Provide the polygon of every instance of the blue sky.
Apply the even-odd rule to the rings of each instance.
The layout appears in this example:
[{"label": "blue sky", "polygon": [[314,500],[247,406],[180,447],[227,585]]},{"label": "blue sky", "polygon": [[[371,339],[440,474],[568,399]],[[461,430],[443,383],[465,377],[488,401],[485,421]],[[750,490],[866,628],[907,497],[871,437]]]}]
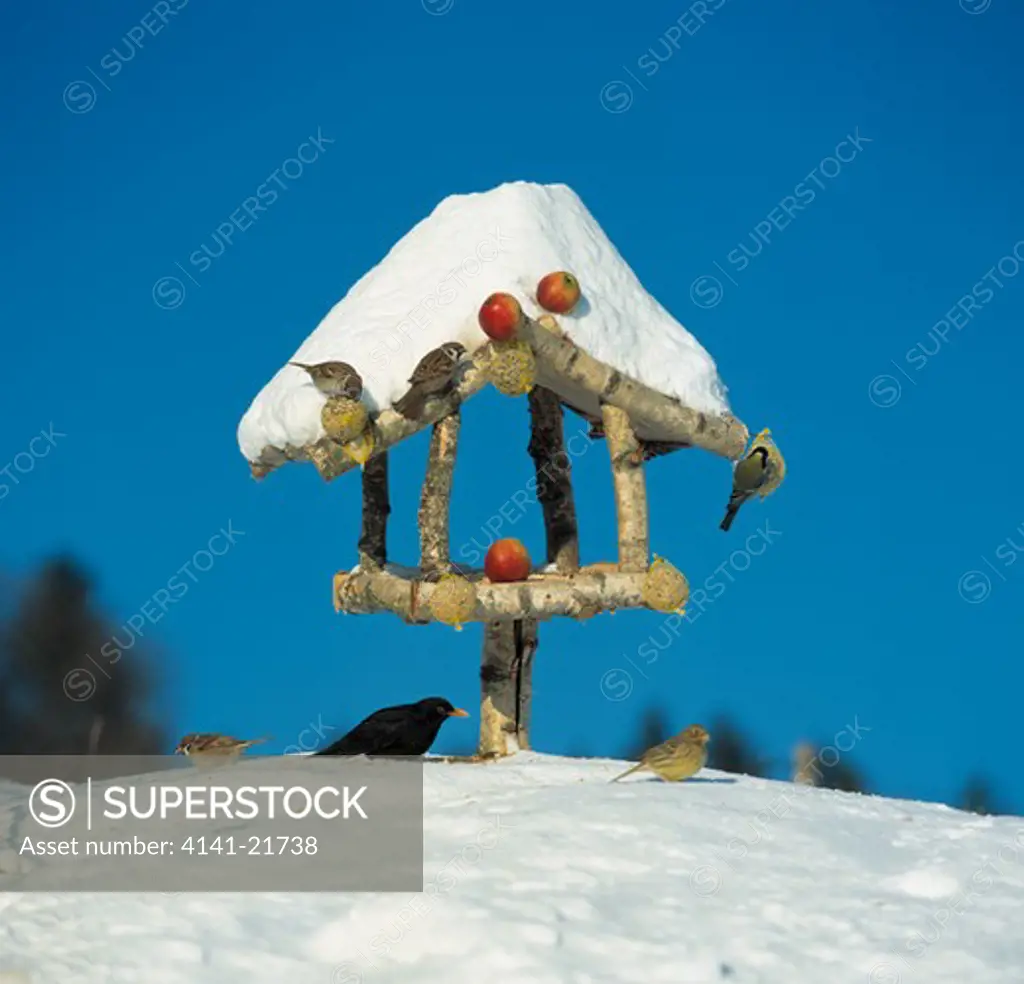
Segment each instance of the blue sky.
[{"label": "blue sky", "polygon": [[[110,3],[82,11],[49,1],[7,6],[0,16],[5,235],[0,460],[19,480],[0,477],[0,567],[23,576],[59,550],[84,560],[115,623],[127,622],[177,574],[189,586],[144,633],[160,649],[171,731],[273,732],[278,750],[321,723],[340,728],[381,706],[435,693],[476,708],[480,631],[404,627],[396,619],[336,616],[330,602],[331,574],[354,563],[360,490],[355,474],[326,486],[310,466],[292,466],[254,483],[234,437],[248,402],[346,290],[443,197],[519,179],[567,183],[577,191],[649,290],[710,349],[738,414],[755,430],[769,425],[788,459],[788,481],[774,498],[745,508],[728,537],[717,529],[730,484],[727,463],[697,451],[656,460],[649,469],[653,548],[679,565],[707,598],[663,651],[664,615],[630,612],[584,624],[544,625],[535,681],[533,742],[540,750],[619,754],[648,704],[660,703],[680,726],[728,710],[767,756],[782,761],[800,736],[827,742],[857,721],[863,730],[850,756],[880,792],[949,800],[970,772],[990,774],[1009,803],[1024,810],[1017,738],[1024,575],[1023,463],[1016,451],[1024,311],[1024,145],[1020,138],[1022,10],[1007,0],[837,4],[718,2],[646,7],[588,2],[406,0],[384,4]],[[455,493],[454,543],[473,539],[530,475],[525,407],[486,393],[467,414]],[[303,142],[320,133],[330,141],[168,310],[154,303],[154,292]],[[603,444],[574,462],[585,561],[614,556],[614,511]],[[412,561],[424,436],[394,454],[391,556]],[[501,529],[542,554],[541,520],[532,513]],[[436,750],[471,744],[476,721],[447,724]],[[229,521],[239,534],[221,556],[192,560]]]}]

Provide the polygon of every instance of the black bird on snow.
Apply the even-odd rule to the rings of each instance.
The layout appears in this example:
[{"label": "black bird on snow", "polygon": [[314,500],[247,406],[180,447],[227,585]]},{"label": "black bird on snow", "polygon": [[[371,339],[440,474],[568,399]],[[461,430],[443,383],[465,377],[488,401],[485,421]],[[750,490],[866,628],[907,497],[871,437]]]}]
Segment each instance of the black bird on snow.
[{"label": "black bird on snow", "polygon": [[443,723],[450,717],[469,717],[468,712],[455,707],[443,697],[429,697],[412,704],[393,706],[376,711],[341,738],[315,755],[366,756],[420,756],[426,753],[434,742]]}]

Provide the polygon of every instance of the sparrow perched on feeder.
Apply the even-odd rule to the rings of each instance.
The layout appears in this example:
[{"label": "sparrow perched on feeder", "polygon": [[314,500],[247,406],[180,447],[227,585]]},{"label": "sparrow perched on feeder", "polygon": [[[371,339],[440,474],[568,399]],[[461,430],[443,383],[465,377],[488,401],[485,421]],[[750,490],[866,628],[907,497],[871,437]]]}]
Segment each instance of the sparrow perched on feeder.
[{"label": "sparrow perched on feeder", "polygon": [[646,769],[651,771],[666,781],[680,781],[690,778],[707,764],[707,744],[711,737],[701,725],[691,725],[675,736],[647,750],[637,764],[610,781],[615,782],[635,772]]},{"label": "sparrow perched on feeder", "polygon": [[194,733],[183,736],[175,749],[175,754],[183,754],[197,763],[226,762],[234,761],[251,746],[270,740],[270,735],[250,740],[243,740],[215,733]]},{"label": "sparrow perched on feeder", "polygon": [[427,399],[431,397],[443,396],[451,390],[455,373],[466,352],[465,346],[458,342],[448,342],[424,356],[418,363],[408,381],[411,385],[409,391],[393,404],[395,411],[408,419],[417,419],[422,415]]},{"label": "sparrow perched on feeder", "polygon": [[394,706],[376,711],[345,735],[315,755],[355,756],[360,755],[417,756],[425,754],[433,743],[443,723],[450,717],[469,717],[468,713],[440,697],[429,697],[412,704]]},{"label": "sparrow perched on feeder", "polygon": [[768,449],[757,443],[750,453],[735,466],[733,478],[733,487],[725,515],[720,526],[721,530],[728,531],[741,506],[755,495],[771,478],[771,464]]},{"label": "sparrow perched on feeder", "polygon": [[305,370],[319,391],[329,397],[346,397],[353,400],[358,400],[362,394],[363,384],[361,376],[350,364],[338,361],[330,361],[312,365],[294,362],[288,364]]}]

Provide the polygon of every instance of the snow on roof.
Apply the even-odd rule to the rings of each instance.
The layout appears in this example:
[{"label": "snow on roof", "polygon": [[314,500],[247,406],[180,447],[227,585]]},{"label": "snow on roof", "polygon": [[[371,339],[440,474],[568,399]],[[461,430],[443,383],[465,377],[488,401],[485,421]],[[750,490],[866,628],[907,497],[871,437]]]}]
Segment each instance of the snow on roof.
[{"label": "snow on roof", "polygon": [[[579,277],[584,298],[572,314],[559,316],[561,328],[580,347],[595,358],[700,412],[719,417],[730,411],[714,361],[699,342],[648,293],[577,195],[568,186],[513,182],[482,193],[449,196],[407,234],[337,303],[289,360],[310,363],[341,359],[353,365],[364,378],[364,401],[372,413],[388,407],[408,389],[407,380],[421,357],[448,340],[460,340],[471,352],[487,341],[476,320],[481,302],[494,291],[513,292],[531,317],[545,313],[532,298],[538,281],[549,272],[565,269]],[[241,421],[237,438],[247,460],[257,461],[265,448],[301,447],[324,437],[319,414],[325,400],[301,369],[284,365],[258,395]]]}]

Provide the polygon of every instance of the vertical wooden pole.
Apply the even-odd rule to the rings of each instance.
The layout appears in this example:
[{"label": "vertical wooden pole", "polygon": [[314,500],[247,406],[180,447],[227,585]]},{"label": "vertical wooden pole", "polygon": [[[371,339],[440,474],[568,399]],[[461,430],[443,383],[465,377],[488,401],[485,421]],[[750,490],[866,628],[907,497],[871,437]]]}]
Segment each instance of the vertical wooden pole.
[{"label": "vertical wooden pole", "polygon": [[383,566],[386,562],[386,534],[387,520],[390,510],[388,480],[388,454],[385,450],[366,461],[362,474],[362,524],[358,548],[361,566]]},{"label": "vertical wooden pole", "polygon": [[[538,623],[534,618],[490,623],[485,624],[481,671],[481,727],[479,753],[483,756],[506,756],[528,747],[532,699],[532,672],[535,654],[539,644]],[[528,450],[535,464],[537,496],[543,511],[547,545],[547,562],[555,564],[561,573],[579,570],[579,537],[571,480],[570,458],[565,446],[561,403],[553,391],[537,386],[529,394],[531,434]]]},{"label": "vertical wooden pole", "polygon": [[625,572],[644,572],[649,567],[649,538],[648,509],[641,448],[625,411],[607,404],[602,404],[602,421],[611,460],[618,529],[619,569]]},{"label": "vertical wooden pole", "polygon": [[418,517],[421,545],[421,570],[425,573],[439,573],[450,569],[449,529],[450,525],[450,503],[460,424],[460,412],[456,410],[433,426],[428,457],[427,471],[423,486]]},{"label": "vertical wooden pole", "polygon": [[479,754],[485,757],[506,756],[529,747],[530,704],[532,696],[532,671],[534,654],[537,647],[537,624],[534,619],[485,623],[483,654],[481,669],[481,722]]},{"label": "vertical wooden pole", "polygon": [[528,399],[531,421],[531,438],[528,449],[534,462],[537,482],[537,498],[542,508],[546,535],[547,551],[547,562],[555,565],[560,574],[579,570],[579,534],[571,480],[571,463],[564,439],[562,405],[555,393],[538,385],[530,391]]}]

